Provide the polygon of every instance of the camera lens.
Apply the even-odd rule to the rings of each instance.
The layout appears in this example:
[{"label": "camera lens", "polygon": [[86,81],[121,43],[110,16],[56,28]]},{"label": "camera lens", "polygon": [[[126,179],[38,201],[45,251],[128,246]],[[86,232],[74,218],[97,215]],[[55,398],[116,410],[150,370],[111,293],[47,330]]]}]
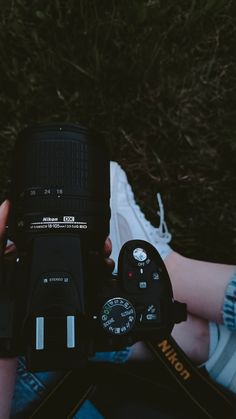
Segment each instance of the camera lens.
[{"label": "camera lens", "polygon": [[109,232],[109,219],[110,215],[109,200],[110,193],[109,176],[109,160],[106,146],[100,135],[78,124],[38,124],[24,129],[18,136],[15,147],[13,161],[11,191],[13,229],[10,228],[13,240],[22,244],[28,234],[66,232],[93,233],[101,235],[103,241]]}]

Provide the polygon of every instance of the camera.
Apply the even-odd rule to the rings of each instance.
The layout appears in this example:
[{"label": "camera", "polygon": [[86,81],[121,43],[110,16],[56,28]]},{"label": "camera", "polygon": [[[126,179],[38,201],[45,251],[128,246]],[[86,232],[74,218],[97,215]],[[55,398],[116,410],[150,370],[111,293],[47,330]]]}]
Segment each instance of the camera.
[{"label": "camera", "polygon": [[33,371],[79,368],[85,364],[88,358],[96,352],[119,350],[141,340],[153,339],[158,340],[170,334],[175,323],[186,319],[186,305],[174,300],[170,280],[164,264],[156,249],[150,243],[140,240],[126,242],[120,251],[117,275],[111,275],[105,266],[103,253],[104,243],[109,234],[110,202],[109,152],[101,135],[78,124],[50,123],[30,126],[19,133],[14,149],[10,190],[11,209],[7,235],[16,245],[17,255],[13,262],[2,258],[0,277],[0,357],[7,357],[21,354],[26,356],[28,368]]}]

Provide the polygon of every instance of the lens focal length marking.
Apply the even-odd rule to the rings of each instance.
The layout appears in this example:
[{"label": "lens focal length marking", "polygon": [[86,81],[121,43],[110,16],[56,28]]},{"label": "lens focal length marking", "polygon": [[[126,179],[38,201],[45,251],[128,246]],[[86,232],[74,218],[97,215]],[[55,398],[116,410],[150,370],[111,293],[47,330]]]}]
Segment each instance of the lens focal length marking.
[{"label": "lens focal length marking", "polygon": [[[47,196],[48,197],[52,197],[65,195],[65,193],[64,188],[60,187],[49,187],[47,188],[35,187],[23,191],[19,194],[20,198],[26,197],[30,198]],[[66,195],[70,195],[71,194],[70,190],[68,194],[67,192]]]}]

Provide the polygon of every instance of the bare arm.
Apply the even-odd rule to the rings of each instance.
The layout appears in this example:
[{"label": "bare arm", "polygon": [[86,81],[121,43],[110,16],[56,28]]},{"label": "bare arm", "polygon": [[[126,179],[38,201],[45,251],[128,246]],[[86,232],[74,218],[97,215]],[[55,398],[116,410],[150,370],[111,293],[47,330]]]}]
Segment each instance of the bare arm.
[{"label": "bare arm", "polygon": [[0,419],[6,419],[10,417],[11,404],[14,388],[16,372],[16,368],[17,358],[13,358],[9,359],[0,359]]},{"label": "bare arm", "polygon": [[222,323],[222,312],[225,290],[232,276],[236,271],[236,266],[232,265],[228,265],[196,260],[184,257],[176,252],[173,252],[164,260],[171,279],[175,299],[187,303],[188,311],[195,316],[218,323]]},{"label": "bare arm", "polygon": [[[0,358],[0,419],[7,419],[10,414],[11,402],[14,389],[15,378],[16,374],[16,368],[17,358],[6,359]],[[9,211],[9,202],[5,201],[0,207],[0,243],[2,243],[6,224]]]}]

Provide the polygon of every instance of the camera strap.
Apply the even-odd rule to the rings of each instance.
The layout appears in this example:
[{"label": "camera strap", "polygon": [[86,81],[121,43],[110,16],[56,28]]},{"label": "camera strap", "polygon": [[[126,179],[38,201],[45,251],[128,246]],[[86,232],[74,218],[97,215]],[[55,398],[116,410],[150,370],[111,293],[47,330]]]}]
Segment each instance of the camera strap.
[{"label": "camera strap", "polygon": [[78,370],[72,370],[67,372],[64,376],[42,401],[33,413],[29,417],[29,419],[40,419],[50,417],[52,416],[58,419],[72,419],[76,412],[85,401],[88,398],[92,395],[95,390],[95,385],[91,383],[91,377],[87,368],[85,368]]},{"label": "camera strap", "polygon": [[[204,369],[195,367],[190,360],[180,348],[172,337],[168,337],[159,342],[148,341],[146,344],[154,355],[156,360],[161,362],[180,387],[191,402],[198,410],[202,417],[210,419],[231,419],[235,418],[236,397],[232,395],[211,380]],[[57,385],[40,404],[30,417],[30,419],[40,419],[48,416],[49,412],[53,412],[54,416],[58,419],[71,419],[75,413],[80,407],[85,400],[93,394],[96,388],[95,384],[90,383],[96,381],[96,376],[94,376],[92,366],[82,370],[77,370],[69,371]],[[153,384],[159,386],[160,382],[160,378],[158,374],[154,377],[152,376],[150,380]],[[136,368],[135,377],[143,379],[143,378]],[[129,374],[128,364],[126,364],[123,373]]]},{"label": "camera strap", "polygon": [[161,361],[175,380],[176,380],[185,393],[199,409],[203,413],[206,418],[215,419],[222,419],[222,417],[229,419],[235,418],[236,397],[228,392],[219,385],[213,382],[209,377],[205,369],[194,366],[190,360],[180,348],[172,337],[168,337],[159,342],[145,342],[157,360]]}]

